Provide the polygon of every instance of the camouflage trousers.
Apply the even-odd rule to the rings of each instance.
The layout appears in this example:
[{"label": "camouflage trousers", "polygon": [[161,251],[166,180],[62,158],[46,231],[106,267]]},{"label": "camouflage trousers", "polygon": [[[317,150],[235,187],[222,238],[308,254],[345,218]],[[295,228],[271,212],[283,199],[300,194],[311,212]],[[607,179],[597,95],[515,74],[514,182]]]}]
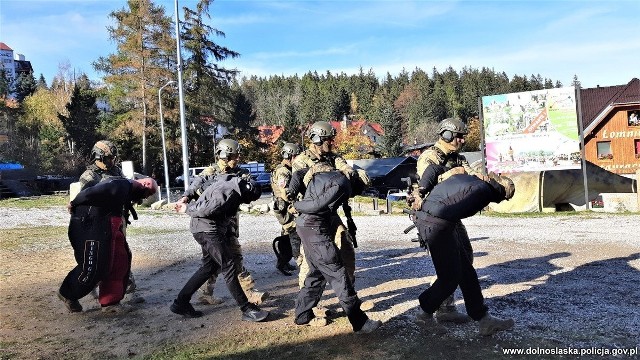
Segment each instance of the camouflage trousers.
[{"label": "camouflage trousers", "polygon": [[[242,288],[246,294],[254,290],[255,282],[250,272],[244,267],[243,260],[242,250],[237,236],[230,236],[229,248],[233,255],[235,271],[238,275],[238,279]],[[200,290],[203,294],[211,296],[214,291],[216,281],[219,274],[217,273],[211,276],[206,283],[202,286]]]},{"label": "camouflage trousers", "polygon": [[[334,236],[334,242],[339,250],[339,252],[343,265],[352,284],[355,284],[355,251],[351,237],[341,219],[339,215],[334,215],[331,219],[330,229]],[[304,249],[301,244],[300,251],[300,255],[297,259],[297,264],[299,268],[298,280],[299,282],[299,288],[302,288],[305,280],[309,271],[309,266],[305,260]]]}]

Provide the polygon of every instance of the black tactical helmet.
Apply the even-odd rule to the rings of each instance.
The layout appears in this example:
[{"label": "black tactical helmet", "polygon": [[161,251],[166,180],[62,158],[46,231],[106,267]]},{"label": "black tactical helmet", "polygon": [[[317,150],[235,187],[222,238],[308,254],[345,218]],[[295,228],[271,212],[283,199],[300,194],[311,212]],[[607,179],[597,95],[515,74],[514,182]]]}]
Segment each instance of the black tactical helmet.
[{"label": "black tactical helmet", "polygon": [[116,158],[118,155],[118,151],[116,146],[110,141],[105,140],[101,140],[96,142],[93,147],[91,151],[91,156],[90,154],[92,160],[98,160],[102,161],[106,157]]},{"label": "black tactical helmet", "polygon": [[284,159],[290,159],[295,156],[300,154],[301,153],[301,149],[300,148],[297,144],[293,143],[285,143],[282,148],[281,150],[281,154]]},{"label": "black tactical helmet", "polygon": [[327,138],[331,138],[336,136],[336,131],[331,124],[325,121],[318,121],[313,124],[309,130],[307,135],[313,143],[317,144],[320,143]]},{"label": "black tactical helmet", "polygon": [[234,154],[238,155],[240,151],[240,144],[236,141],[232,139],[223,139],[217,144],[215,154],[218,158],[223,159],[227,159],[228,155]]},{"label": "black tactical helmet", "polygon": [[456,118],[448,118],[441,121],[438,133],[444,141],[449,142],[453,141],[457,134],[467,134],[468,132],[466,125],[460,119]]}]

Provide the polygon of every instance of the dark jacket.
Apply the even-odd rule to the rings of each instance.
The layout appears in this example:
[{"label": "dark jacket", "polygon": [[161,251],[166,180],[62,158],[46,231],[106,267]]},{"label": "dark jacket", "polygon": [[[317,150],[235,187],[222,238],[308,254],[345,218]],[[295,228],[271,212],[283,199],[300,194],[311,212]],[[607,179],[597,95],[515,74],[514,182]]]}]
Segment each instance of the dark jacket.
[{"label": "dark jacket", "polygon": [[306,190],[303,180],[304,177],[309,170],[309,168],[305,168],[300,170],[293,172],[286,191],[287,195],[289,199],[294,199],[300,194],[305,194]]},{"label": "dark jacket", "polygon": [[201,194],[205,191],[208,186],[215,182],[217,176],[226,174],[233,175],[239,177],[248,177],[249,171],[243,168],[237,167],[231,169],[227,172],[222,172],[218,166],[214,164],[210,169],[214,173],[210,174],[200,175],[196,177],[190,184],[183,194],[183,197],[187,197],[189,200],[193,200],[198,199]]},{"label": "dark jacket", "polygon": [[97,215],[124,216],[126,209],[130,206],[132,201],[131,191],[133,186],[130,180],[119,178],[113,178],[101,182],[93,186],[86,188],[78,193],[76,197],[71,202],[72,208],[81,207],[97,207],[99,212]]},{"label": "dark jacket", "polygon": [[204,191],[199,197],[197,201],[191,203],[187,205],[186,213],[192,217],[191,222],[190,229],[192,233],[207,232],[213,232],[221,226],[227,226],[231,218],[235,217],[241,203],[248,203],[250,199],[247,199],[246,194],[248,190],[244,188],[248,183],[244,180],[234,175],[226,174],[224,175],[218,175],[215,179]]},{"label": "dark jacket", "polygon": [[505,199],[505,188],[492,179],[488,183],[474,175],[462,174],[452,176],[446,180],[433,186],[430,190],[430,194],[424,201],[421,208],[422,211],[439,218],[451,221],[457,221],[472,216],[484,208],[491,202],[500,202]]},{"label": "dark jacket", "polygon": [[187,197],[189,200],[193,200],[198,199],[201,194],[205,191],[207,187],[215,181],[216,175],[201,175],[196,177],[189,185],[183,194],[183,197]]},{"label": "dark jacket", "polygon": [[296,225],[307,226],[321,223],[329,220],[331,216],[337,213],[338,208],[347,202],[351,192],[351,187],[349,179],[340,171],[331,171],[329,172],[319,172],[315,174],[309,183],[306,189],[305,194],[302,200],[294,202],[293,207],[301,214],[296,221]]}]

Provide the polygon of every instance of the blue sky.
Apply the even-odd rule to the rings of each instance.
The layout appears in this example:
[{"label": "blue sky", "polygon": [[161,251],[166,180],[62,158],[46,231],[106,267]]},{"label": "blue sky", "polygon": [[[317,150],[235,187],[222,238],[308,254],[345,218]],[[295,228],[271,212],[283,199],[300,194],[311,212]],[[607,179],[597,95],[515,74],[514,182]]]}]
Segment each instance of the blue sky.
[{"label": "blue sky", "polygon": [[[410,72],[417,67],[430,72],[434,66],[441,72],[450,65],[458,72],[465,66],[476,68],[487,67],[506,72],[507,76],[539,74],[570,86],[575,73],[584,87],[621,85],[640,75],[640,0],[578,1],[411,1],[394,0],[326,1],[215,0],[211,7],[212,25],[227,34],[225,38],[216,38],[216,42],[240,53],[241,58],[221,63],[226,67],[239,69],[244,76],[301,75],[309,71],[351,74],[372,69],[378,77],[398,74],[403,68]],[[0,0],[0,40],[31,61],[37,78],[41,72],[50,83],[60,64],[69,63],[71,71],[85,72],[93,79],[98,79],[90,64],[98,58],[114,52],[115,48],[108,38],[106,27],[110,25],[109,12],[126,7],[126,0]],[[156,0],[156,4],[164,6],[172,17],[174,12],[174,0]],[[197,0],[179,0],[179,5],[194,7]]]}]

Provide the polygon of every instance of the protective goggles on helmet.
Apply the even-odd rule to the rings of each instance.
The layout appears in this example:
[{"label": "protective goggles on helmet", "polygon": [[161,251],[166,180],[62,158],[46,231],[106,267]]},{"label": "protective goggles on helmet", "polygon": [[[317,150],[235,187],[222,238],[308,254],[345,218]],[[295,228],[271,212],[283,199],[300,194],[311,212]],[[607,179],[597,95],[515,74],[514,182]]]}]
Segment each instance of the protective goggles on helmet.
[{"label": "protective goggles on helmet", "polygon": [[239,156],[240,155],[236,153],[232,153],[224,151],[220,151],[218,156],[219,156],[220,159],[227,160],[237,160]]}]

